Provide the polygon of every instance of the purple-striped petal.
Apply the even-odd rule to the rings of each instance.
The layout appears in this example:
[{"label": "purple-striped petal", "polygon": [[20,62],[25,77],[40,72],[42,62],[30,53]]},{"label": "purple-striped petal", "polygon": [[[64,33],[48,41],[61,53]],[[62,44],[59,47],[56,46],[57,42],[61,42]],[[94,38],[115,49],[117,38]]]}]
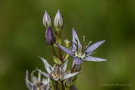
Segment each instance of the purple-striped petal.
[{"label": "purple-striped petal", "polygon": [[65,73],[67,66],[68,60],[64,61],[66,62],[58,69],[63,73]]},{"label": "purple-striped petal", "polygon": [[50,77],[49,74],[42,71],[37,68],[36,68],[38,72],[45,76],[45,77],[49,78]]},{"label": "purple-striped petal", "polygon": [[81,72],[73,72],[75,73],[66,74],[64,75],[63,80],[67,79],[76,75],[80,73]]},{"label": "purple-striped petal", "polygon": [[36,72],[36,70],[33,70],[31,73],[31,81],[34,83],[38,82],[38,81],[37,77],[34,76],[34,72]]},{"label": "purple-striped petal", "polygon": [[74,58],[74,61],[73,62],[77,65],[81,64],[82,63],[82,59],[80,58]]},{"label": "purple-striped petal", "polygon": [[72,90],[77,90],[76,86],[74,85],[70,86],[72,87]]},{"label": "purple-striped petal", "polygon": [[81,46],[80,42],[75,30],[74,29],[73,27],[72,32],[72,49],[75,50],[76,50],[76,45],[74,45],[78,43],[78,48],[82,47]]},{"label": "purple-striped petal", "polygon": [[73,51],[66,48],[58,44],[55,44],[66,53],[70,55],[72,57],[74,57],[74,52]]},{"label": "purple-striped petal", "polygon": [[29,88],[27,89],[32,89],[32,83],[29,81],[28,70],[26,70],[26,77],[25,75],[26,86]]},{"label": "purple-striped petal", "polygon": [[[40,90],[51,90],[49,89],[50,87],[50,78],[43,78],[41,83],[40,81],[41,86],[42,85],[40,88]],[[39,88],[38,87],[38,89],[39,89]],[[36,90],[37,90],[37,89],[36,88]]]},{"label": "purple-striped petal", "polygon": [[46,71],[50,74],[53,70],[54,72],[54,70],[50,64],[43,58],[39,56],[38,55],[39,59],[40,57],[41,59],[44,63],[45,69],[46,67]]},{"label": "purple-striped petal", "polygon": [[106,41],[104,40],[102,41],[100,41],[93,44],[87,48],[85,52],[88,54],[86,55],[89,55],[96,49],[103,43]]},{"label": "purple-striped petal", "polygon": [[95,57],[89,56],[87,57],[85,57],[87,58],[83,60],[88,61],[96,61],[97,62],[106,61],[106,59],[99,58]]}]

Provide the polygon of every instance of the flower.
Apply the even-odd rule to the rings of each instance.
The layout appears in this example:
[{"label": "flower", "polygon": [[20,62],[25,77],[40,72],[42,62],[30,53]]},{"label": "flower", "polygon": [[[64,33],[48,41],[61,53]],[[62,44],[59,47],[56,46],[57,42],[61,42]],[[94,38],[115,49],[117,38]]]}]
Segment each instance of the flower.
[{"label": "flower", "polygon": [[57,11],[55,18],[54,19],[54,24],[55,28],[62,29],[64,25],[63,19],[61,14],[59,10],[58,9],[58,13]]},{"label": "flower", "polygon": [[61,49],[72,57],[74,58],[73,64],[79,65],[80,64],[84,61],[95,61],[99,62],[102,61],[106,61],[106,59],[99,58],[91,56],[92,55],[94,50],[98,48],[104,41],[105,43],[105,40],[100,41],[95,43],[91,45],[86,46],[86,44],[85,43],[81,44],[76,33],[74,29],[72,29],[72,49],[71,50],[62,46],[58,44],[57,45],[60,49],[61,47]]},{"label": "flower", "polygon": [[47,44],[49,45],[53,45],[56,41],[56,39],[53,33],[51,28],[49,26],[46,31],[45,39]]},{"label": "flower", "polygon": [[52,24],[51,19],[48,13],[45,11],[45,13],[43,17],[43,24],[46,28],[51,27]]},{"label": "flower", "polygon": [[43,62],[44,62],[44,67],[45,65],[46,71],[49,73],[46,73],[42,71],[41,72],[38,68],[37,70],[42,74],[47,77],[52,79],[56,81],[62,81],[69,78],[74,76],[80,73],[81,72],[76,72],[72,73],[68,72],[65,72],[67,67],[68,60],[66,60],[64,64],[60,67],[58,65],[54,65],[53,68],[44,58],[40,57]]},{"label": "flower", "polygon": [[49,90],[50,87],[49,82],[49,78],[45,79],[46,78],[42,79],[42,82],[41,79],[41,75],[42,74],[38,73],[38,78],[34,76],[34,74],[33,73],[37,70],[32,71],[31,76],[31,81],[33,82],[31,82],[27,79],[29,79],[28,76],[29,78],[28,73],[28,69],[26,72],[26,77],[25,78],[26,84],[29,90]]}]

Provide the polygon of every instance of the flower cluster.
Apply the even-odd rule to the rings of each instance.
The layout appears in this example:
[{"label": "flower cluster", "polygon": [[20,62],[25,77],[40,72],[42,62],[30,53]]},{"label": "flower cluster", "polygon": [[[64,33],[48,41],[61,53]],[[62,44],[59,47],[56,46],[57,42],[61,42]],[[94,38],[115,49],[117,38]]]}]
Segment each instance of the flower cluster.
[{"label": "flower cluster", "polygon": [[[46,71],[46,72],[43,71],[37,68],[35,69],[37,70],[32,71],[30,77],[31,77],[31,81],[29,81],[28,69],[26,72],[26,76],[25,78],[26,84],[29,90],[77,90],[76,86],[74,85],[77,79],[77,75],[81,72],[81,64],[85,61],[95,61],[97,62],[106,61],[106,59],[99,58],[97,57],[93,57],[92,54],[93,54],[95,49],[96,49],[102,44],[106,41],[105,40],[99,41],[93,44],[91,44],[92,42],[90,41],[87,45],[85,41],[86,37],[84,35],[82,44],[81,42],[80,42],[76,32],[73,28],[72,31],[72,40],[71,42],[67,40],[64,41],[64,46],[61,45],[61,30],[62,30],[64,25],[63,18],[59,10],[58,11],[54,19],[53,27],[54,25],[55,29],[55,33],[53,33],[52,26],[52,21],[48,13],[45,10],[45,13],[43,17],[43,24],[45,27],[46,28],[45,37],[44,36],[47,45],[51,47],[52,51],[52,56],[55,64],[52,66],[43,58],[39,56],[39,57],[42,61],[44,64]],[[66,71],[68,62],[68,58],[69,56],[73,58],[72,63],[72,65],[70,70]],[[34,74],[35,71],[38,71],[38,77],[35,77]],[[41,75],[45,76],[44,77],[41,81]],[[56,50],[58,50],[58,53],[56,53]],[[64,53],[61,52],[63,51]]]}]

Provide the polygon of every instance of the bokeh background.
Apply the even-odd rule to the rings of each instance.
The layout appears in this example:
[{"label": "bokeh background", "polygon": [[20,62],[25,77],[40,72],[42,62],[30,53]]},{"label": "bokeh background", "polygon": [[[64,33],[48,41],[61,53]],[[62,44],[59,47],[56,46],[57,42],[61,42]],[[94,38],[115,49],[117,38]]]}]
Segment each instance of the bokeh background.
[{"label": "bokeh background", "polygon": [[[87,42],[91,41],[96,42],[101,40],[105,40],[107,41],[96,50],[97,53],[93,55],[95,56],[107,59],[107,62],[88,62],[82,64],[82,73],[80,74],[76,83],[78,90],[135,90],[135,0],[0,0],[0,90],[28,90],[25,83],[25,74],[26,70],[32,71],[37,67],[45,71],[42,61],[37,56],[41,56],[46,59],[53,65],[52,55],[51,50],[46,44],[44,40],[44,34],[46,30],[42,23],[42,19],[45,9],[53,19],[58,9],[60,10],[64,18],[64,23],[65,25],[62,31],[62,38],[63,42],[66,39],[71,40],[71,31],[73,27],[76,30],[81,41],[83,35],[87,35]],[[127,84],[126,86],[118,86],[113,84],[118,84],[116,83],[124,85]],[[112,83],[114,86],[111,86]]]}]

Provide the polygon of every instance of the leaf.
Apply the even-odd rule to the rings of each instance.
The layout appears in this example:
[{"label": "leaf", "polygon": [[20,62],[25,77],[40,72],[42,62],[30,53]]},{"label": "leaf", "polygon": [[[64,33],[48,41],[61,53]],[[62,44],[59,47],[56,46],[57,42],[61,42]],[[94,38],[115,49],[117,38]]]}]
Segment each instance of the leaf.
[{"label": "leaf", "polygon": [[60,59],[53,55],[54,62],[57,64],[61,65],[62,63]]},{"label": "leaf", "polygon": [[70,55],[65,53],[63,57],[63,59],[64,61],[68,59],[69,56]]}]

